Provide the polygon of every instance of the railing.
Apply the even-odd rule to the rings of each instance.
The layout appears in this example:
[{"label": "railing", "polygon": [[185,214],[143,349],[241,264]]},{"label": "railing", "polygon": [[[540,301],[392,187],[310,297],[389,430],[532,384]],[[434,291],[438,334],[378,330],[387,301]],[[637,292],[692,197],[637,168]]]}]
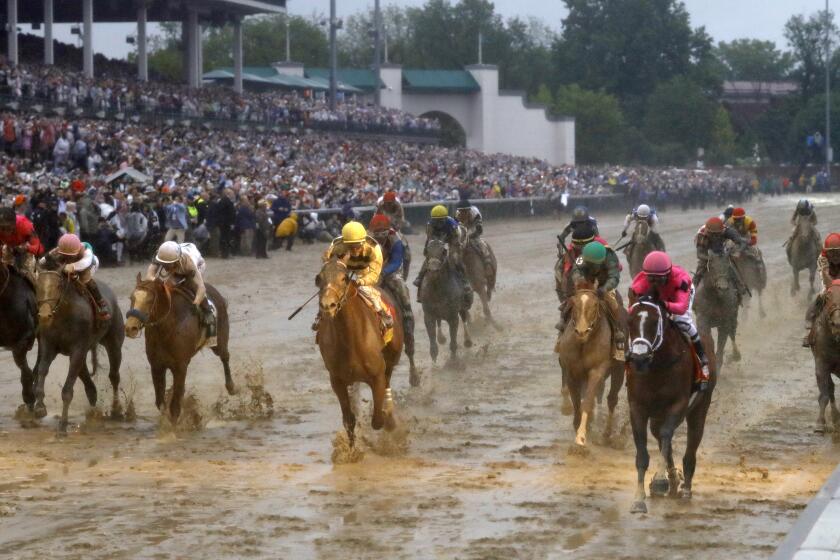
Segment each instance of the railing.
[{"label": "railing", "polygon": [[281,133],[302,129],[324,132],[397,137],[412,141],[427,143],[437,143],[440,139],[440,131],[408,127],[397,129],[383,125],[352,122],[340,122],[318,121],[311,119],[301,119],[287,122],[269,123],[260,120],[220,118],[211,115],[197,116],[188,116],[180,112],[151,109],[137,109],[130,111],[119,111],[112,109],[99,109],[88,104],[72,107],[66,104],[59,104],[43,98],[0,95],[0,109],[8,111],[34,113],[65,118],[78,118],[127,122],[157,126],[176,126],[263,132],[269,131]]}]

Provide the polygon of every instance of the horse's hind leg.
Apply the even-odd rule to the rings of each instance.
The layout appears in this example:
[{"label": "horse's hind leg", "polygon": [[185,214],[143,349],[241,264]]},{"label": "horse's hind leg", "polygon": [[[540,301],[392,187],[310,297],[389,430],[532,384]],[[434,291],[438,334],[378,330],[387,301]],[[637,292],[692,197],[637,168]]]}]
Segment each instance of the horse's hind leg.
[{"label": "horse's hind leg", "polygon": [[[383,363],[383,370],[373,375],[373,381],[371,385],[373,400],[372,426],[374,430],[378,430],[384,427],[388,431],[395,429],[395,422],[393,416],[393,401],[390,394],[390,390],[387,385]],[[386,401],[388,406],[386,411]]]},{"label": "horse's hind leg", "polygon": [[[692,496],[692,482],[696,467],[696,453],[703,438],[708,404],[698,404],[690,414],[687,419],[687,433],[686,450],[683,459],[683,470],[684,480],[680,492],[680,497],[684,499],[690,499]],[[710,397],[704,397],[708,400]]]},{"label": "horse's hind leg", "polygon": [[70,363],[67,377],[62,390],[62,401],[63,405],[59,428],[60,433],[66,433],[69,422],[68,419],[69,409],[73,396],[73,389],[77,378],[83,368],[86,368],[85,359],[86,361],[87,349],[83,350],[76,350],[70,357]]},{"label": "horse's hind leg", "polygon": [[799,278],[800,270],[794,267],[793,270],[793,279],[790,294],[792,296],[796,295],[799,292],[800,288]]},{"label": "horse's hind leg", "polygon": [[764,319],[765,317],[766,319],[766,312],[763,306],[762,291],[763,290],[759,290],[757,300],[758,298],[759,314],[760,318]]},{"label": "horse's hind leg", "polygon": [[833,426],[835,432],[840,431],[840,411],[837,406],[835,398],[835,384],[833,380],[829,376],[829,396],[832,416],[832,420]]},{"label": "horse's hind leg", "polygon": [[464,334],[464,346],[467,348],[472,348],[473,344],[468,328],[469,315],[469,311],[462,311],[458,314],[461,318],[463,324]]},{"label": "horse's hind leg", "polygon": [[678,488],[678,480],[673,457],[672,439],[680,418],[676,413],[669,413],[662,421],[651,421],[651,431],[657,439],[659,446],[659,464],[657,472],[651,483],[651,495],[663,495],[669,494],[676,497]]},{"label": "horse's hind leg", "polygon": [[437,340],[439,344],[446,344],[447,340],[443,332],[442,324],[442,320],[438,319],[436,322],[437,334]]},{"label": "horse's hind leg", "polygon": [[352,409],[347,385],[331,376],[330,381],[333,389],[338,399],[341,408],[344,426],[347,434],[350,447],[354,447],[355,441],[355,433],[356,419]]},{"label": "horse's hind leg", "polygon": [[815,370],[817,386],[819,391],[818,403],[819,405],[819,411],[816,426],[814,430],[817,433],[824,433],[826,430],[826,423],[825,412],[831,400],[831,392],[830,388],[833,383],[830,378],[831,372],[829,367],[818,359]]},{"label": "horse's hind leg", "polygon": [[112,389],[112,403],[110,415],[112,419],[122,419],[124,415],[119,397],[120,373],[120,369],[122,358],[121,346],[118,341],[112,340],[106,342],[105,347],[109,362],[109,378]]},{"label": "horse's hind leg", "polygon": [[226,341],[223,345],[221,341],[217,346],[212,348],[213,352],[220,358],[223,366],[225,378],[225,386],[228,394],[233,395],[237,394],[237,389],[232,378],[231,370],[229,364],[230,357]]},{"label": "horse's hind leg", "polygon": [[450,358],[457,361],[457,350],[458,352],[457,336],[459,325],[459,316],[456,312],[455,316],[450,318],[447,322],[449,328],[450,340]]},{"label": "horse's hind leg", "polygon": [[614,412],[618,403],[620,391],[623,385],[623,380],[624,372],[623,367],[617,366],[612,366],[610,374],[610,389],[607,398],[608,414],[603,434],[604,440],[609,441],[611,437],[612,433],[614,418]]},{"label": "horse's hind leg", "polygon": [[35,380],[33,372],[28,365],[26,343],[20,343],[13,351],[13,355],[14,361],[20,371],[20,379],[22,390],[22,399],[24,403],[31,412],[35,403],[35,391],[34,382]]},{"label": "horse's hind leg", "polygon": [[79,371],[79,378],[83,383],[87,399],[91,407],[95,407],[98,399],[98,391],[85,362]]}]

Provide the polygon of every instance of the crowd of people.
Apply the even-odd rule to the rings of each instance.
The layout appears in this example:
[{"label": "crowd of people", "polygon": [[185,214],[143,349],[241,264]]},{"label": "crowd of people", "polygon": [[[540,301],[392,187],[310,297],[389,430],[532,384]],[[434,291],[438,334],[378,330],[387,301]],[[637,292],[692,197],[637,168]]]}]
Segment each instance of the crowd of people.
[{"label": "crowd of people", "polygon": [[22,65],[13,68],[0,63],[0,94],[12,100],[23,100],[74,109],[87,108],[97,112],[131,115],[147,113],[158,113],[184,118],[199,118],[229,120],[256,123],[266,126],[316,126],[325,124],[356,131],[378,131],[395,132],[438,131],[440,127],[438,120],[418,117],[399,110],[376,107],[353,94],[341,99],[334,111],[330,109],[324,93],[311,90],[273,91],[235,93],[231,88],[212,85],[197,89],[161,82],[143,82],[132,78],[112,77],[86,78],[83,74],[54,66]]}]

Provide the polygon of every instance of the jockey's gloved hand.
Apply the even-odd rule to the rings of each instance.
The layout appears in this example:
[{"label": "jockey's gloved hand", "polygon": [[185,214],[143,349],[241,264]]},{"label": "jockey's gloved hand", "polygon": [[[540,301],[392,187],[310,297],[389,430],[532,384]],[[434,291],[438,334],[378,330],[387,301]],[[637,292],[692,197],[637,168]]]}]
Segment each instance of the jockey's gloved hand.
[{"label": "jockey's gloved hand", "polygon": [[347,280],[353,283],[357,283],[359,279],[359,276],[357,272],[352,271],[347,273]]},{"label": "jockey's gloved hand", "polygon": [[64,265],[63,270],[66,274],[72,274],[76,271],[73,264],[68,264]]},{"label": "jockey's gloved hand", "polygon": [[596,289],[596,294],[597,294],[599,298],[603,298],[605,296],[606,292],[605,288],[600,286]]}]

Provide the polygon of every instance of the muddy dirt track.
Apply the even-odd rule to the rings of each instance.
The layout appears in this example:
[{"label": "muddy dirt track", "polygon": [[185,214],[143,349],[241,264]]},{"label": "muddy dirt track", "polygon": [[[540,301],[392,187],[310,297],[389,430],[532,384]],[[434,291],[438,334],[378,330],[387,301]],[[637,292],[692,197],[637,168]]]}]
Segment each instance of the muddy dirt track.
[{"label": "muddy dirt track", "polygon": [[[776,198],[752,204],[771,278],[765,301],[769,317],[760,322],[755,306],[738,333],[744,360],[723,369],[699,455],[693,501],[650,500],[648,516],[629,514],[635,479],[633,446],[629,436],[607,445],[598,442],[599,416],[587,456],[568,452],[573,439],[570,417],[560,415],[560,374],[553,348],[557,315],[552,272],[558,223],[547,219],[486,225],[500,264],[500,290],[493,304],[504,332],[474,325],[475,347],[465,352],[465,370],[431,367],[423,321],[418,319],[418,364],[423,370],[422,387],[409,391],[405,361],[393,376],[402,431],[388,437],[370,431],[369,417],[363,418],[364,459],[346,465],[339,409],[309,327],[316,307],[312,306],[291,323],[285,317],[313,292],[322,246],[299,246],[292,254],[273,252],[271,260],[210,260],[208,278],[229,298],[232,318],[232,365],[243,395],[226,398],[221,364],[206,351],[193,362],[187,383],[191,397],[184,425],[176,431],[159,423],[142,340],[126,340],[122,380],[137,415],[133,423],[102,420],[103,410],[87,411],[83,390],[77,384],[69,438],[55,436],[67,360],[57,359],[46,382],[49,416],[36,426],[24,428],[14,415],[21,398],[18,376],[8,352],[0,353],[0,557],[5,558],[536,558],[659,558],[708,558],[763,558],[769,555],[840,458],[840,442],[812,433],[817,407],[811,355],[799,346],[806,297],[788,298],[790,275],[781,246],[789,231],[788,220],[796,199]],[[711,212],[671,210],[663,216],[662,234],[678,264],[694,269],[692,235]],[[99,277],[114,286],[124,306],[140,266],[100,271]],[[840,198],[816,198],[821,232],[840,226]],[[606,239],[616,240],[623,216],[600,216]],[[103,408],[110,402],[107,374],[96,379]],[[619,412],[626,419],[626,397],[623,390]],[[684,427],[676,444],[681,458]],[[421,238],[413,237],[418,260]]]}]

